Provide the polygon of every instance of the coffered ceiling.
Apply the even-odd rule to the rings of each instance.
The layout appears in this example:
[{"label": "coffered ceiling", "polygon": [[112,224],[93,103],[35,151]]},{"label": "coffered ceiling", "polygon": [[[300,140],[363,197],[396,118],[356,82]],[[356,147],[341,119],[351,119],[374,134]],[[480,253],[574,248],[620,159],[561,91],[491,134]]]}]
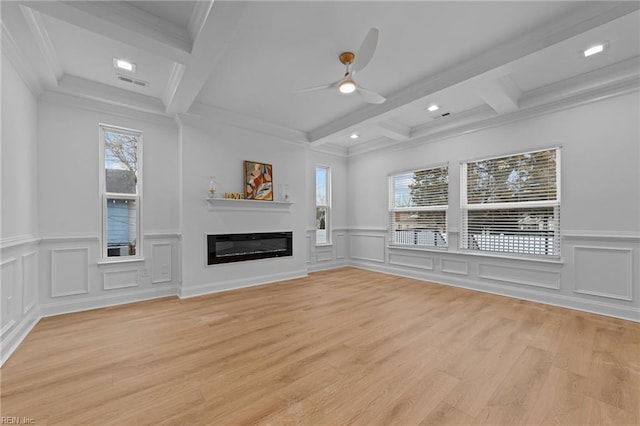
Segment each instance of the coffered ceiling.
[{"label": "coffered ceiling", "polygon": [[[521,1],[505,2],[414,1],[410,2],[268,1],[2,1],[2,50],[18,66],[36,93],[82,97],[165,116],[200,117],[213,122],[221,122],[348,154],[400,144],[422,136],[436,137],[454,129],[471,128],[604,96],[638,89],[640,69],[640,15],[638,2]],[[300,93],[296,90],[339,80],[346,70],[337,58],[342,51],[356,51],[371,27],[379,29],[379,41],[373,59],[357,77],[358,83],[388,98],[382,105],[367,104],[356,94],[343,95],[333,90]],[[113,68],[114,57],[136,63],[135,73]],[[597,43],[606,43],[606,50],[586,59],[581,51]],[[433,113],[425,109],[434,103],[441,107]],[[361,135],[357,140],[347,137],[353,133]]]}]

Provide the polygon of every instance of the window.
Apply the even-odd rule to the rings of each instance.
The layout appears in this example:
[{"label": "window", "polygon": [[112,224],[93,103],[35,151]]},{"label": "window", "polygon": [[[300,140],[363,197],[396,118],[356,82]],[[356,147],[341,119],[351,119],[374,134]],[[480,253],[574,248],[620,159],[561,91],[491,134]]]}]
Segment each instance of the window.
[{"label": "window", "polygon": [[560,149],[549,149],[538,151],[463,163],[461,170],[462,193],[461,193],[462,221],[461,248],[472,250],[511,253],[530,255],[560,256]]},{"label": "window", "polygon": [[330,206],[331,198],[330,189],[331,187],[330,182],[331,176],[329,167],[325,166],[317,166],[315,175],[316,187],[316,244],[330,244]]},{"label": "window", "polygon": [[142,185],[141,154],[142,136],[141,132],[104,125],[100,125],[100,143],[101,147],[100,170],[100,181],[102,197],[102,255],[103,259],[127,257],[141,257],[141,251],[140,238],[141,234],[140,225],[140,200]]},{"label": "window", "polygon": [[390,207],[389,211],[390,223],[390,241],[392,245],[400,245],[434,247],[447,247],[448,174],[448,165],[443,166],[401,173],[390,176]]}]

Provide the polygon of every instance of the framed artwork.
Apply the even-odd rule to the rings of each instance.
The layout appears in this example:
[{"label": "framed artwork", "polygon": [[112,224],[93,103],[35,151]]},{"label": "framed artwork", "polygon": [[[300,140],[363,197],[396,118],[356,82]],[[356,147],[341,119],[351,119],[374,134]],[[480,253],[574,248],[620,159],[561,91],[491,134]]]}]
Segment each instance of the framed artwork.
[{"label": "framed artwork", "polygon": [[251,161],[244,161],[244,175],[245,199],[252,200],[260,200],[273,201],[273,196],[272,165],[269,164]]}]

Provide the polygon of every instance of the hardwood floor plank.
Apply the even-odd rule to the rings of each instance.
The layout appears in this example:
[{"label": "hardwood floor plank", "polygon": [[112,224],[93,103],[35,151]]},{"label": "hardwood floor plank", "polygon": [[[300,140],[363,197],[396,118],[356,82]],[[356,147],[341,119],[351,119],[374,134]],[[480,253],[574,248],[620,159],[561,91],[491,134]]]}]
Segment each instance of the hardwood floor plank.
[{"label": "hardwood floor plank", "polygon": [[0,415],[32,417],[38,425],[193,425],[230,424],[301,425],[366,424],[639,424],[640,324],[354,268],[316,272],[304,278],[187,299],[166,298],[42,319],[0,371]]}]

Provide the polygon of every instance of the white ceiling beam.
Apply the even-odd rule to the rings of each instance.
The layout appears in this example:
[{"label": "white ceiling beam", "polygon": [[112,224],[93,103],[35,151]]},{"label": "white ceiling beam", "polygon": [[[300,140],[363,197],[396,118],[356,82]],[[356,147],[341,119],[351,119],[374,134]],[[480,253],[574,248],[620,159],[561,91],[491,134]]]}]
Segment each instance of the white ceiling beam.
[{"label": "white ceiling beam", "polygon": [[[49,59],[43,51],[44,46],[40,46],[29,25],[26,17],[18,3],[14,2],[2,2],[3,44],[3,52],[6,46],[9,49],[18,49],[18,54],[12,59],[16,59],[14,65],[19,66],[20,62],[24,62],[24,68],[28,69],[27,74],[29,79],[34,80],[30,84],[34,86],[33,88],[40,91],[47,87],[51,88],[57,86],[59,75],[54,69],[49,66]],[[8,43],[4,43],[5,36]]]},{"label": "white ceiling beam", "polygon": [[180,79],[176,82],[176,86],[172,96],[167,99],[166,107],[167,113],[174,114],[187,112],[195,100],[204,85],[212,75],[228,46],[229,41],[233,39],[238,27],[237,23],[241,19],[246,3],[224,2],[218,2],[208,9],[208,13],[194,42],[190,58]]},{"label": "white ceiling beam", "polygon": [[32,9],[21,6],[21,10],[29,28],[44,58],[47,70],[51,75],[51,80],[56,82],[62,77],[64,72],[61,64],[57,56],[57,54],[40,13]]},{"label": "white ceiling beam", "polygon": [[393,140],[397,141],[401,141],[408,140],[411,136],[411,130],[408,126],[389,120],[383,122],[377,123],[376,126],[381,134]]},{"label": "white ceiling beam", "polygon": [[129,91],[71,75],[65,74],[54,92],[72,95],[78,97],[139,111],[156,115],[166,116],[162,102],[157,98]]},{"label": "white ceiling beam", "polygon": [[477,95],[499,114],[509,113],[515,111],[519,108],[519,100],[522,95],[522,92],[513,80],[508,76],[504,76],[496,79],[490,79],[479,82],[475,84],[473,89]]},{"label": "white ceiling beam", "polygon": [[353,113],[347,114],[329,124],[311,131],[309,135],[311,142],[321,143],[328,140],[330,136],[358,124],[374,123],[374,119],[389,113],[399,107],[460,83],[555,44],[633,12],[640,8],[640,2],[591,2],[578,11],[538,28],[531,32],[494,48],[450,68],[445,72],[430,76],[395,93],[387,96],[387,101],[379,105],[367,105]]},{"label": "white ceiling beam", "polygon": [[42,93],[43,88],[37,75],[22,52],[22,50],[18,45],[10,32],[6,26],[4,21],[0,22],[1,30],[1,40],[2,54],[6,56],[19,74],[25,84],[36,98]]},{"label": "white ceiling beam", "polygon": [[69,1],[62,2],[54,1],[23,1],[22,5],[52,17],[120,42],[125,43],[170,59],[183,63],[187,60],[192,47],[191,42],[187,29],[183,29],[139,9],[124,2],[98,1],[100,2],[86,1],[79,2]]}]

